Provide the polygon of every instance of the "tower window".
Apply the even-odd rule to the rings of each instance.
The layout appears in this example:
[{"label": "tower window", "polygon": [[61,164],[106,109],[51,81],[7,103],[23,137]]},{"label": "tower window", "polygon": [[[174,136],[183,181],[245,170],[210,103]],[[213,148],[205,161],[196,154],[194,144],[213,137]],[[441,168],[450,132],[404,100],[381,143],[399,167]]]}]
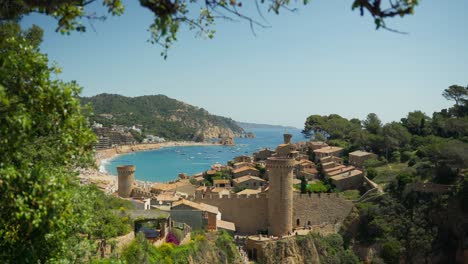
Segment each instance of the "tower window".
[{"label": "tower window", "polygon": [[300,219],[297,219],[296,221],[296,225],[299,226],[300,224]]}]

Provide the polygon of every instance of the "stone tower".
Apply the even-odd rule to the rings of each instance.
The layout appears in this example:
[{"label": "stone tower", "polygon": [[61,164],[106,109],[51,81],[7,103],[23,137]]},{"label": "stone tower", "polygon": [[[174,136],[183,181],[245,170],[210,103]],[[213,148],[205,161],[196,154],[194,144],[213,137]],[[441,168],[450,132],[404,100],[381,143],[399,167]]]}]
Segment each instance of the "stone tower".
[{"label": "stone tower", "polygon": [[284,143],[285,144],[291,144],[291,142],[292,134],[285,133],[284,135],[283,133]]},{"label": "stone tower", "polygon": [[270,235],[279,236],[287,235],[289,231],[292,232],[293,222],[292,224],[293,208],[293,170],[295,163],[295,159],[279,156],[281,157],[271,157],[266,160],[266,167],[268,172],[269,178],[268,203],[268,217],[269,233]]},{"label": "stone tower", "polygon": [[121,197],[126,198],[130,197],[132,191],[134,180],[134,178],[135,166],[131,165],[124,165],[120,166],[117,166],[118,178],[118,195]]}]

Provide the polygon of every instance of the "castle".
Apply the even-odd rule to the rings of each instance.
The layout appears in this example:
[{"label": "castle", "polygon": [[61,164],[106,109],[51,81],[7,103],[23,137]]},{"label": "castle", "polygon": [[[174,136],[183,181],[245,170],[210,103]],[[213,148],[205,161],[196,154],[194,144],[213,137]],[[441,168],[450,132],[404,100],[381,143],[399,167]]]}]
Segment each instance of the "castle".
[{"label": "castle", "polygon": [[[224,220],[235,223],[237,233],[248,235],[262,233],[277,237],[281,237],[292,234],[295,230],[318,225],[334,225],[341,222],[349,213],[353,206],[353,202],[345,199],[336,193],[317,194],[313,193],[301,194],[293,190],[294,169],[297,155],[296,146],[291,143],[292,134],[284,134],[284,143],[278,146],[274,154],[266,160],[266,168],[269,180],[267,191],[255,194],[227,194],[223,195],[198,193],[187,198],[192,201],[217,207],[222,215]],[[135,197],[151,197],[155,194],[143,191],[139,188],[134,188],[134,166],[117,166],[118,176],[118,195],[124,198]]]},{"label": "castle", "polygon": [[235,223],[237,232],[241,234],[255,234],[267,231],[269,235],[280,237],[290,234],[296,229],[308,226],[339,223],[348,215],[353,206],[352,201],[346,200],[338,194],[302,194],[293,192],[293,173],[295,162],[294,156],[297,151],[291,141],[292,134],[284,134],[284,143],[278,146],[276,154],[266,159],[266,167],[269,179],[269,186],[267,191],[259,194],[249,195],[210,195],[198,194],[191,198],[194,201],[216,206],[223,215],[223,219]]}]

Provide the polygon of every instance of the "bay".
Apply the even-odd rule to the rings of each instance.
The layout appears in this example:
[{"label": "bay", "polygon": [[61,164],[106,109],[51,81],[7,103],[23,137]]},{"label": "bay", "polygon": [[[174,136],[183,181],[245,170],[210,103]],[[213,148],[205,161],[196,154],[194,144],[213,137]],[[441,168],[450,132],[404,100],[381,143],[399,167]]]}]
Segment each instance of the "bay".
[{"label": "bay", "polygon": [[[167,147],[156,150],[136,152],[120,155],[110,160],[103,164],[106,171],[113,175],[117,175],[116,166],[121,165],[136,165],[135,178],[142,181],[165,182],[176,179],[179,173],[184,173],[191,175],[208,170],[212,164],[217,163],[225,164],[230,160],[239,155],[252,155],[254,152],[266,147],[272,149],[283,142],[283,137],[284,129],[276,128],[252,129],[248,131],[256,133],[256,138],[235,138],[236,146],[181,146]],[[293,142],[302,141],[306,140],[298,129],[288,129],[287,132],[293,135]]]}]

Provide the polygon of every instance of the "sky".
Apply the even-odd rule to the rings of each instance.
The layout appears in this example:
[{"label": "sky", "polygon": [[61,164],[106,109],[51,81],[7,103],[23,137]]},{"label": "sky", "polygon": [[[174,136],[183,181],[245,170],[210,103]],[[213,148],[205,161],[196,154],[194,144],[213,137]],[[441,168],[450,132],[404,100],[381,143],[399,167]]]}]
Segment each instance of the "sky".
[{"label": "sky", "polygon": [[[327,115],[333,113],[346,117],[364,119],[368,113],[376,113],[385,122],[398,121],[410,111],[420,110],[430,115],[435,111],[453,105],[440,95],[451,84],[468,85],[468,17],[465,12],[468,8],[468,1],[458,0],[421,1],[413,16],[399,17],[387,20],[387,25],[409,34],[399,34],[376,29],[370,16],[361,17],[358,11],[351,11],[351,1],[335,0],[315,0],[304,6],[299,5],[298,12],[283,11],[278,15],[264,12],[269,28],[256,28],[254,36],[247,22],[233,22],[219,21],[215,27],[216,33],[213,40],[196,37],[194,32],[183,29],[178,36],[178,41],[170,50],[166,61],[160,56],[161,48],[146,41],[150,38],[147,30],[153,19],[152,13],[139,5],[137,1],[124,1],[126,9],[124,15],[93,22],[93,28],[86,22],[87,32],[64,35],[55,32],[56,20],[42,15],[27,16],[21,22],[24,28],[36,23],[45,30],[41,50],[63,69],[62,80],[75,80],[83,87],[82,96],[90,96],[102,93],[113,93],[129,96],[161,94],[204,108],[214,114],[230,117],[240,121],[294,126],[302,129],[306,117],[313,114]],[[98,3],[90,8],[99,14],[105,12]],[[245,7],[247,14],[253,14],[249,7]]]}]

